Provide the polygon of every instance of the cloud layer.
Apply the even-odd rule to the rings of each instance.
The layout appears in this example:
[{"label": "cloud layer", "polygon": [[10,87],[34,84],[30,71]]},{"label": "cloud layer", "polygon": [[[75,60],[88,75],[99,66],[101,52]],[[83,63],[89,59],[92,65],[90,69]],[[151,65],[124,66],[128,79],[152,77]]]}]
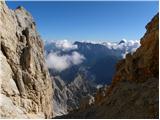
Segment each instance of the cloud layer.
[{"label": "cloud layer", "polygon": [[50,53],[46,56],[46,60],[48,67],[57,71],[60,72],[74,65],[77,65],[82,63],[85,58],[85,57],[77,52],[73,51],[71,55],[62,55],[62,56],[57,53]]},{"label": "cloud layer", "polygon": [[124,51],[122,53],[122,57],[125,58],[126,54],[131,53],[133,54],[136,50],[136,49],[140,47],[140,41],[138,40],[128,40],[128,41],[125,39],[123,39],[123,43],[116,43],[104,42],[103,45],[105,45],[107,48],[115,50]]},{"label": "cloud layer", "polygon": [[[48,55],[46,51],[46,60],[47,64],[50,69],[53,69],[59,72],[60,72],[74,65],[77,65],[82,63],[85,58],[84,56],[76,51],[74,50],[78,50],[78,46],[73,43],[73,42],[66,40],[56,40],[58,41],[54,41],[46,42],[46,46],[48,46],[46,49],[47,52],[48,50]],[[103,45],[111,51],[117,51],[117,53],[121,55],[124,59],[126,55],[126,54],[131,52],[132,53],[136,51],[136,50],[140,45],[140,41],[138,40],[128,40],[124,39],[119,42],[120,43],[116,42],[104,42],[86,41],[81,41],[83,44],[83,42],[85,43],[98,44]],[[67,51],[69,52],[65,52],[65,54],[64,55],[63,51]],[[71,50],[74,52],[70,53],[71,51],[69,50]],[[61,54],[59,53],[63,53],[63,55]],[[49,49],[50,47],[51,49],[51,50]]]},{"label": "cloud layer", "polygon": [[62,40],[55,42],[55,46],[60,49],[64,51],[69,50],[77,49],[78,47],[79,46],[75,45],[71,42],[67,40]]}]

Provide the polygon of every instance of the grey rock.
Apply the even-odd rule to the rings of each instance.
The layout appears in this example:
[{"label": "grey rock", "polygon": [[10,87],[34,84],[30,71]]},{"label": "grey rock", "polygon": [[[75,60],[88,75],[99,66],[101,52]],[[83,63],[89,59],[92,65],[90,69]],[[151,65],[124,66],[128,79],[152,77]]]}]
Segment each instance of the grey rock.
[{"label": "grey rock", "polygon": [[87,106],[87,104],[92,104],[92,103],[94,100],[94,94],[96,90],[96,86],[91,82],[85,78],[86,77],[81,74],[78,74],[72,82],[67,84],[65,83],[64,82],[59,76],[55,76],[53,81],[54,89],[54,94],[53,98],[54,104],[54,108],[55,116],[60,116],[66,114],[71,111],[75,109],[78,109],[84,102]]}]

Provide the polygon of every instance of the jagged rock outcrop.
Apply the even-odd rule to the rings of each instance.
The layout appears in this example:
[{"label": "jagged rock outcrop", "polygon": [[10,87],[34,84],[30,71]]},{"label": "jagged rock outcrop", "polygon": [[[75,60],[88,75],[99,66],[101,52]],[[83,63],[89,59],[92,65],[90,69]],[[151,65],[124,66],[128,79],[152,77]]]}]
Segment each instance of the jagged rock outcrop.
[{"label": "jagged rock outcrop", "polygon": [[84,110],[85,109],[80,109],[76,110],[65,116],[61,116],[60,118],[159,118],[159,85],[158,87],[159,79],[159,14],[158,14],[147,24],[146,28],[147,30],[145,34],[142,38],[141,40],[141,44],[140,48],[138,48],[136,52],[132,54],[127,54],[126,59],[121,60],[117,65],[117,69],[111,85],[105,92],[105,94],[103,97],[101,94],[97,94],[96,97],[97,98],[94,104],[95,105],[90,106]]},{"label": "jagged rock outcrop", "polygon": [[54,82],[53,80],[54,90],[53,102],[54,104],[54,112],[56,116],[60,116],[66,114],[71,111],[80,107],[82,108],[84,106],[84,102],[86,105],[90,103],[94,100],[94,97],[93,97],[96,91],[96,87],[95,86],[91,81],[87,80],[85,76],[82,74],[77,74],[77,76],[74,81],[70,82],[72,83],[67,84],[58,76],[54,76]]},{"label": "jagged rock outcrop", "polygon": [[9,9],[5,3],[5,2],[1,1],[0,4],[0,42],[1,46],[0,55],[0,81],[1,86],[0,93],[1,91],[0,98],[0,114],[1,118],[51,118],[53,114],[53,108],[52,100],[53,94],[52,83],[45,62],[44,57],[43,44],[36,30],[36,26],[34,21],[32,17],[23,7],[19,7],[14,11]]},{"label": "jagged rock outcrop", "polygon": [[141,39],[141,46],[133,55],[129,54],[126,55],[126,59],[119,61],[119,63],[117,65],[117,71],[115,76],[112,82],[116,84],[117,81],[124,80],[128,80],[132,81],[143,82],[152,77],[158,78],[159,74],[159,18],[158,13],[152,20],[151,22],[146,25],[146,28],[147,30],[145,34]]},{"label": "jagged rock outcrop", "polygon": [[67,88],[63,80],[58,76],[54,76],[54,79],[53,77],[51,78],[55,80],[51,82],[53,82],[54,90],[53,100],[54,108],[54,115],[56,116],[60,116],[68,113],[67,106],[67,100],[68,98],[66,94],[67,90]]}]

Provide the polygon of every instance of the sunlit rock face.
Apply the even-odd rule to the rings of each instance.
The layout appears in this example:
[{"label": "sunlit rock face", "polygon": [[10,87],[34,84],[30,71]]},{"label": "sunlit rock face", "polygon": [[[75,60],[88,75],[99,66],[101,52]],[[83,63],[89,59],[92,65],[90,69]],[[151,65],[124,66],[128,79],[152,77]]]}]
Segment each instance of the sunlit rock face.
[{"label": "sunlit rock face", "polygon": [[158,78],[159,73],[159,66],[158,68],[159,62],[158,63],[159,57],[159,35],[158,37],[159,29],[159,22],[158,24],[159,17],[157,14],[152,20],[151,22],[146,25],[146,28],[147,30],[145,34],[141,39],[141,46],[133,55],[129,54],[127,54],[126,59],[120,61],[117,65],[117,71],[113,81],[116,81],[124,79],[129,80],[141,82],[141,81],[145,81],[149,78],[154,77]]},{"label": "sunlit rock face", "polygon": [[97,91],[97,95],[96,95],[94,105],[89,105],[84,109],[80,109],[70,112],[70,114],[59,117],[62,118],[144,118],[159,118],[159,85],[158,87],[159,79],[159,13],[147,24],[146,28],[147,30],[145,34],[141,39],[141,46],[137,49],[135,53],[131,54],[127,54],[125,59],[121,60],[117,65],[116,70],[114,77],[110,86],[105,88],[102,88],[101,91]]},{"label": "sunlit rock face", "polygon": [[19,7],[15,10],[11,10],[6,6],[5,2],[0,2],[0,41],[1,45],[0,56],[0,79],[1,83],[0,108],[1,106],[0,113],[1,118],[51,118],[53,114],[53,106],[52,102],[53,92],[51,79],[48,72],[44,58],[43,44],[36,30],[36,26],[34,21],[32,17],[23,7]]}]

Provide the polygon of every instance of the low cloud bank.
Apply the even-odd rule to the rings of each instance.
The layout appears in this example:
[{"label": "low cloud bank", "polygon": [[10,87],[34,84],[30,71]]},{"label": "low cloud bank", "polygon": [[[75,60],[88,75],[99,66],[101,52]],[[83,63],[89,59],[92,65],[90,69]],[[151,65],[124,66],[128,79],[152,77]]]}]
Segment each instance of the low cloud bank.
[{"label": "low cloud bank", "polygon": [[126,54],[130,53],[133,54],[136,50],[136,49],[140,47],[140,41],[138,40],[129,40],[127,41],[126,39],[122,39],[124,40],[120,41],[120,43],[114,43],[108,42],[104,42],[103,45],[105,45],[107,48],[116,50],[123,51],[122,53],[122,57],[125,58]]},{"label": "low cloud bank", "polygon": [[70,55],[61,55],[63,56],[59,55],[56,51],[56,53],[50,53],[46,56],[46,60],[48,67],[57,71],[60,72],[74,65],[77,65],[82,63],[85,58],[84,56],[75,51]]},{"label": "low cloud bank", "polygon": [[61,40],[56,42],[55,41],[55,46],[60,49],[64,51],[76,49],[78,48],[78,46],[73,44],[73,43],[67,40]]}]

